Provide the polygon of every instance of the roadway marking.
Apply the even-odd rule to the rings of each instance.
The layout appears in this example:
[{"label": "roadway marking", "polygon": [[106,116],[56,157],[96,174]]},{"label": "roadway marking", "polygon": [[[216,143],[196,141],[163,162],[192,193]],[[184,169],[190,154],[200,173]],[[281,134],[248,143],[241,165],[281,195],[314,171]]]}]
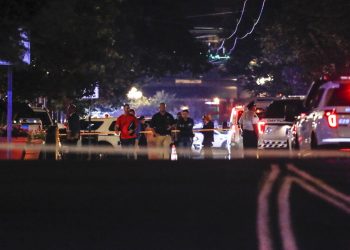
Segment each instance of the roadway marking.
[{"label": "roadway marking", "polygon": [[[283,177],[282,183],[278,191],[277,199],[278,211],[278,224],[280,231],[282,245],[284,250],[298,250],[297,244],[293,230],[291,218],[291,211],[290,200],[291,188],[293,184],[296,184],[309,193],[320,198],[327,203],[350,215],[350,196],[339,191],[327,184],[323,181],[299,169],[291,164],[287,164],[287,169],[290,173]],[[263,180],[263,184],[258,197],[257,218],[257,231],[259,250],[273,250],[273,240],[270,228],[269,202],[273,187],[280,176],[280,167],[277,165],[272,165],[270,171]]]},{"label": "roadway marking", "polygon": [[288,177],[290,178],[296,183],[303,188],[308,192],[316,196],[317,196],[327,202],[342,210],[348,214],[350,215],[350,204],[344,204],[343,202],[339,201],[332,196],[330,195],[326,192],[322,192],[315,187],[300,178],[292,177]]},{"label": "roadway marking", "polygon": [[309,174],[297,168],[293,165],[291,164],[287,164],[287,169],[296,174],[302,178],[306,180],[319,187],[330,194],[346,202],[350,203],[350,196],[340,192],[327,184],[323,181],[322,180],[312,176]]},{"label": "roadway marking", "polygon": [[273,248],[272,242],[272,238],[269,226],[270,226],[269,207],[269,201],[270,195],[272,191],[273,186],[277,179],[279,175],[280,171],[279,167],[276,165],[272,165],[271,170],[265,179],[258,197],[257,220],[257,230],[259,246],[259,250],[272,250]]},{"label": "roadway marking", "polygon": [[290,197],[290,190],[292,185],[292,181],[293,181],[291,178],[287,177],[288,178],[284,178],[284,180],[283,184],[282,184],[278,194],[278,209],[279,227],[280,229],[283,248],[285,250],[296,250],[298,249],[293,231],[292,226],[290,212],[290,203],[289,205]]}]

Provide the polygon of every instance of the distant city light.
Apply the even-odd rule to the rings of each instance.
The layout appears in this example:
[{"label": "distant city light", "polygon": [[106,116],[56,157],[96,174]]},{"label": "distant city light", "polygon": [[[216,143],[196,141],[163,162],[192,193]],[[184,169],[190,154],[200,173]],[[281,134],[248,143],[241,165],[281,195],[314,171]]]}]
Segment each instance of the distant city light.
[{"label": "distant city light", "polygon": [[252,59],[249,63],[250,66],[256,66],[258,64],[257,59]]},{"label": "distant city light", "polygon": [[273,80],[273,76],[268,75],[270,76],[266,77],[261,77],[257,79],[256,83],[259,85],[263,85],[267,83],[268,82],[274,81]]},{"label": "distant city light", "polygon": [[134,87],[133,86],[129,92],[128,91],[127,97],[130,99],[134,99],[134,100],[142,98],[143,94],[141,91],[137,90],[138,89]]},{"label": "distant city light", "polygon": [[181,110],[189,110],[189,106],[181,106]]},{"label": "distant city light", "polygon": [[205,104],[212,105],[219,105],[220,103],[220,99],[218,97],[214,97],[216,98],[213,98],[213,101],[209,101],[205,102]]},{"label": "distant city light", "polygon": [[216,55],[210,54],[209,57],[211,60],[219,60],[226,59],[230,59],[230,56],[228,55],[221,56],[217,54]]}]

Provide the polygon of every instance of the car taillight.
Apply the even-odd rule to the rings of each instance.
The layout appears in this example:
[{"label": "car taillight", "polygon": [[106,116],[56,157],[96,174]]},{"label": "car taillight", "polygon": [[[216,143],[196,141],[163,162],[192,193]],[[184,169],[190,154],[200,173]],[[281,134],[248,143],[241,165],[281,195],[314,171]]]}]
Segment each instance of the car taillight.
[{"label": "car taillight", "polygon": [[337,128],[338,124],[338,118],[336,113],[335,110],[331,110],[329,111],[325,111],[324,115],[327,120],[328,124],[330,128]]},{"label": "car taillight", "polygon": [[260,122],[262,121],[258,122],[258,126],[259,134],[263,134],[265,130],[265,124],[266,126],[265,122]]}]

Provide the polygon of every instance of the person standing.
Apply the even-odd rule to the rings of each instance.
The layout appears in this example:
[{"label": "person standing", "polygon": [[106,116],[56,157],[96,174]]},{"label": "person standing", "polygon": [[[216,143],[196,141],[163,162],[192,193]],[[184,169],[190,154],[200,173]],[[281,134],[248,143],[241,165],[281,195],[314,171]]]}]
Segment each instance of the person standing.
[{"label": "person standing", "polygon": [[147,140],[146,133],[147,125],[145,121],[145,117],[144,116],[140,116],[138,119],[139,123],[137,134],[137,145],[140,150],[142,150],[141,154],[138,154],[137,157],[139,159],[146,159],[148,158],[147,147]]},{"label": "person standing", "polygon": [[[74,104],[70,104],[68,108],[67,115],[67,124],[68,122],[67,131],[67,138],[66,140],[68,145],[71,147],[77,146],[77,144],[80,138],[80,121],[79,116],[77,113],[77,109],[75,105]],[[69,159],[78,159],[78,154],[76,153],[69,153],[68,156]]]},{"label": "person standing", "polygon": [[136,132],[138,125],[137,119],[134,115],[130,114],[130,107],[128,104],[124,104],[124,114],[118,117],[117,121],[116,122],[116,131],[121,133],[120,134],[120,140],[122,148],[126,148],[129,149],[131,150],[126,154],[127,159],[131,158],[131,154],[132,156],[134,153],[130,151],[132,150],[131,149],[135,147],[135,143],[137,136]]},{"label": "person standing", "polygon": [[257,149],[258,143],[258,136],[259,134],[258,129],[258,125],[259,119],[256,113],[255,114],[256,108],[256,106],[254,102],[252,102],[247,105],[247,110],[243,112],[242,116],[239,120],[239,126],[240,124],[242,131],[243,129],[243,145],[244,149]]},{"label": "person standing", "polygon": [[[178,146],[178,130],[174,130],[172,134],[173,142],[176,147]],[[174,124],[177,124],[180,119],[181,119],[182,115],[181,116],[181,111],[177,113],[176,118],[174,121]]]},{"label": "person standing", "polygon": [[130,107],[129,112],[130,114],[136,117],[136,114],[135,109],[131,109]]},{"label": "person standing", "polygon": [[202,130],[203,138],[202,146],[203,144],[204,158],[206,159],[210,159],[213,157],[212,148],[212,144],[214,140],[214,124],[211,119],[211,117],[209,114],[203,116],[203,126]]},{"label": "person standing", "polygon": [[193,119],[189,117],[189,111],[184,109],[181,113],[181,117],[178,121],[176,126],[179,131],[178,136],[178,146],[180,150],[180,157],[187,158],[191,158],[191,149],[193,141],[194,134],[193,133],[193,129],[194,123]]},{"label": "person standing", "polygon": [[172,140],[171,139],[171,130],[173,127],[175,123],[174,119],[172,115],[166,111],[166,104],[164,103],[160,103],[159,108],[159,112],[153,115],[151,122],[151,127],[154,134],[155,140],[156,148],[160,150],[159,157],[160,155],[160,159],[166,159],[166,160],[170,159],[170,145]]}]

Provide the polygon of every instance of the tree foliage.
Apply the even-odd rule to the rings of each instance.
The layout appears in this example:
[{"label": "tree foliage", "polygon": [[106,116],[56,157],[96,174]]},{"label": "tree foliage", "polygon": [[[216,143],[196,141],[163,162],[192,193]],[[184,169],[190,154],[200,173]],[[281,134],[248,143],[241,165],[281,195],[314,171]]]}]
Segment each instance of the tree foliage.
[{"label": "tree foliage", "polygon": [[[260,92],[266,91],[275,94],[280,92],[292,94],[305,94],[308,83],[324,74],[336,75],[349,72],[350,46],[350,35],[348,31],[350,27],[349,2],[344,0],[332,0],[312,1],[296,0],[290,1],[268,0],[262,18],[253,35],[244,40],[240,41],[228,65],[230,72],[245,76],[244,87]],[[258,86],[256,82],[257,78],[273,74],[274,81],[265,85]],[[256,63],[252,68],[251,64],[253,59]]]},{"label": "tree foliage", "polygon": [[189,32],[189,27],[182,15],[182,5],[169,0],[147,0],[141,1],[131,0],[127,1],[121,0],[41,0],[37,1],[25,0],[1,0],[1,9],[4,13],[1,28],[5,27],[0,40],[0,58],[8,59],[14,61],[23,50],[20,44],[18,28],[25,30],[30,36],[32,64],[28,67],[20,66],[15,67],[15,92],[17,96],[28,98],[39,96],[47,96],[53,99],[60,99],[64,97],[78,98],[85,94],[91,93],[97,83],[100,87],[103,100],[117,102],[120,96],[125,94],[132,82],[146,76],[161,76],[166,73],[173,73],[185,70],[190,70],[195,73],[203,72],[207,67],[204,48],[193,39]]},{"label": "tree foliage", "polygon": [[262,50],[263,60],[272,65],[285,65],[296,64],[301,66],[307,75],[314,77],[326,72],[331,73],[335,70],[340,72],[348,67],[350,55],[350,35],[348,31],[350,27],[350,16],[349,18],[350,2],[343,0],[323,0],[318,2],[310,1],[294,0],[296,1],[271,1],[269,7],[268,18],[264,24],[266,25],[260,38]]}]

